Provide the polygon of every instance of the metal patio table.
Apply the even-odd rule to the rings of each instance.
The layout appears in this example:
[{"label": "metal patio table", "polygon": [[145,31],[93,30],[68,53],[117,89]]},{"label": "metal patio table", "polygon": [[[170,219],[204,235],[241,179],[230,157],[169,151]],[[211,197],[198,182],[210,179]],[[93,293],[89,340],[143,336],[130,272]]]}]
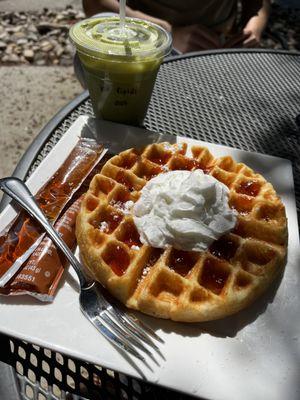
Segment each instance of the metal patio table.
[{"label": "metal patio table", "polygon": [[[297,207],[298,215],[300,207],[300,53],[269,50],[229,50],[228,49],[177,56],[166,60],[161,67],[156,83],[145,122],[145,127],[158,132],[176,134],[215,143],[223,144],[245,150],[259,152],[290,159],[293,164]],[[93,395],[102,399],[153,399],[157,398],[188,399],[190,397],[146,384],[109,370],[91,365],[6,336],[0,335],[2,343],[1,359],[23,374],[25,378],[18,378],[24,393],[28,389],[35,397],[26,393],[22,396],[26,399],[58,398],[48,391],[48,384],[59,390],[68,391],[79,394],[86,392],[88,397]],[[19,163],[15,171],[16,176],[26,178],[49,152],[75,120],[81,115],[93,115],[88,93],[84,92],[65,107],[49,122],[33,142]],[[30,370],[36,378],[29,380]],[[68,398],[63,391],[60,398]],[[44,361],[48,366],[48,373],[44,367]],[[40,392],[45,397],[37,397]]]}]

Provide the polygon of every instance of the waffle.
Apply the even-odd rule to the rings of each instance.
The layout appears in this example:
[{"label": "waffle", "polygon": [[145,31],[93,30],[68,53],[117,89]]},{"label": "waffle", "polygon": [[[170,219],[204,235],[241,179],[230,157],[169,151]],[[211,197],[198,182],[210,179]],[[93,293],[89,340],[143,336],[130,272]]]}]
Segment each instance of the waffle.
[{"label": "waffle", "polygon": [[[150,145],[141,150],[129,149],[108,160],[99,174],[94,177],[87,192],[77,219],[76,233],[82,259],[93,276],[100,282],[118,299],[128,307],[156,317],[188,322],[205,321],[218,319],[239,311],[254,301],[283,269],[287,248],[287,223],[284,206],[271,184],[243,163],[237,163],[230,157],[214,158],[207,148],[198,146],[189,149],[190,158],[186,156],[187,144],[175,144],[162,143]],[[161,249],[150,247],[141,243],[130,209],[140,195],[140,191],[148,180],[160,173],[172,170],[191,170],[201,168],[229,187],[229,205],[238,212],[238,220],[234,230],[213,242],[208,250],[201,252],[189,252],[177,250],[173,248]]]}]

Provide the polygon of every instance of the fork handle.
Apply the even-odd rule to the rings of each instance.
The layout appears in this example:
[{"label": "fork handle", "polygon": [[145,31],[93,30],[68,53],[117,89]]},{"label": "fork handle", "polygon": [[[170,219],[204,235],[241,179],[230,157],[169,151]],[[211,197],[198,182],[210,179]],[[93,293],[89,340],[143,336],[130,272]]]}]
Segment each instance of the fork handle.
[{"label": "fork handle", "polygon": [[65,243],[49,222],[33,196],[23,181],[18,178],[12,177],[0,179],[0,189],[7,194],[13,199],[33,217],[44,229],[55,244],[64,254],[74,269],[79,279],[80,285],[82,289],[90,287],[93,282],[83,273],[81,265]]}]

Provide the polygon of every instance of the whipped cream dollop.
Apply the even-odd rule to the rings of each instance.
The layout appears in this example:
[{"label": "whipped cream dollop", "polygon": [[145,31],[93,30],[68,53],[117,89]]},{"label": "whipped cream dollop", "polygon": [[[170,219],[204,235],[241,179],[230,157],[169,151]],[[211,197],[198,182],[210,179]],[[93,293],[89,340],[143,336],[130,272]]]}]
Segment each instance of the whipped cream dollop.
[{"label": "whipped cream dollop", "polygon": [[202,170],[186,171],[179,170],[160,174],[149,181],[142,189],[141,196],[133,208],[133,218],[139,233],[141,242],[156,248],[164,248],[171,246],[177,249],[189,251],[199,251],[206,250],[213,241],[234,228],[237,218],[237,213],[229,207],[228,202],[229,188],[210,175],[204,174]]}]

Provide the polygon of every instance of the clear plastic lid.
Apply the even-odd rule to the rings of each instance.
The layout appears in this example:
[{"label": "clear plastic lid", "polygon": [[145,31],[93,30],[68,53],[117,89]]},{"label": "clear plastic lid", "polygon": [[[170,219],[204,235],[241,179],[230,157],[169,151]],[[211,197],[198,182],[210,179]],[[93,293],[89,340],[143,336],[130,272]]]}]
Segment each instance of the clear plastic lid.
[{"label": "clear plastic lid", "polygon": [[135,61],[141,58],[163,57],[170,52],[172,43],[171,35],[160,26],[147,21],[134,18],[126,18],[124,27],[121,27],[119,17],[102,17],[98,18],[92,18],[81,21],[75,24],[70,30],[70,37],[77,50],[96,58],[121,58],[126,57],[126,61]]}]

